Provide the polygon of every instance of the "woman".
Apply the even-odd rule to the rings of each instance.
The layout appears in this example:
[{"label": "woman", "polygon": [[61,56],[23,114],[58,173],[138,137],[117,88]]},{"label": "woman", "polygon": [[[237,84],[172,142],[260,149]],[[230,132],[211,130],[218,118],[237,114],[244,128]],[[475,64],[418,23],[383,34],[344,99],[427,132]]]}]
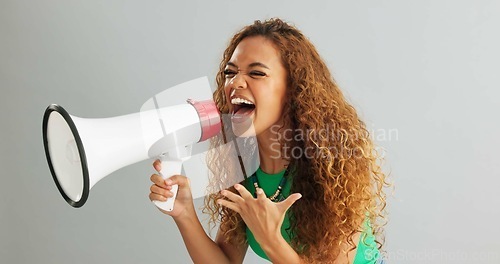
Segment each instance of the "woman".
[{"label": "woman", "polygon": [[[196,215],[187,178],[178,174],[166,180],[153,173],[150,199],[164,201],[171,196],[171,184],[179,184],[174,211],[165,213],[173,217],[182,235],[190,256],[195,263],[241,263],[249,245],[260,256],[274,263],[375,263],[382,243],[379,237],[384,218],[385,196],[382,188],[386,186],[385,177],[378,164],[379,160],[364,123],[359,119],[355,110],[345,99],[313,45],[299,30],[279,19],[272,19],[264,22],[256,21],[235,35],[224,53],[217,78],[217,89],[214,93],[214,100],[221,113],[230,115],[230,120],[223,120],[225,131],[210,141],[214,148],[235,140],[255,136],[260,166],[253,175],[245,175],[245,180],[228,189],[208,195],[205,201],[205,211],[211,215],[211,223],[221,222],[215,242],[206,235]],[[209,166],[212,172],[211,189],[217,191],[238,164],[245,171],[243,159],[240,155],[238,161],[224,153],[219,152],[209,156]],[[159,172],[160,164],[157,160],[153,165]]]}]

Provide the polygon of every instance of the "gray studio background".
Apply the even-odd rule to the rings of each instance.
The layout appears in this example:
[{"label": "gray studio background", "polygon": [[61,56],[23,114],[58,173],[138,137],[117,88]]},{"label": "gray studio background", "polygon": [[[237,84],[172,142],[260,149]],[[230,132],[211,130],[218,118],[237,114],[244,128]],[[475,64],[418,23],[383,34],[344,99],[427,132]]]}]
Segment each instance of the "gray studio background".
[{"label": "gray studio background", "polygon": [[[386,149],[386,163],[396,187],[389,201],[390,221],[387,227],[386,257],[389,263],[500,263],[498,222],[500,215],[500,164],[497,160],[500,130],[497,114],[500,110],[500,98],[498,70],[500,38],[498,32],[500,6],[498,1],[283,1],[98,1],[0,0],[0,169],[0,263],[191,263],[174,222],[158,211],[148,200],[152,161],[146,161],[121,169],[97,184],[92,190],[86,205],[79,209],[72,208],[61,198],[50,175],[43,150],[41,127],[42,115],[48,104],[59,103],[74,115],[84,117],[107,117],[137,112],[147,99],[169,87],[202,76],[209,76],[212,85],[221,54],[230,37],[241,27],[255,20],[278,16],[297,25],[314,43],[348,97],[378,137],[378,144]],[[245,263],[263,263],[250,249]]]}]

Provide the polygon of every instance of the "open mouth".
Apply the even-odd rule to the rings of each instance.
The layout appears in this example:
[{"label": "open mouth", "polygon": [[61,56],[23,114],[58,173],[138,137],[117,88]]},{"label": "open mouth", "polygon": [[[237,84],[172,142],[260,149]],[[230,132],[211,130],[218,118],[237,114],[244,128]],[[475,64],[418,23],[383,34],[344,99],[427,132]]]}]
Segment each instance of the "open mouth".
[{"label": "open mouth", "polygon": [[255,109],[255,104],[249,100],[238,97],[234,97],[231,99],[231,103],[233,107],[232,118],[233,122],[238,122],[236,123],[242,122],[248,119],[253,113]]}]

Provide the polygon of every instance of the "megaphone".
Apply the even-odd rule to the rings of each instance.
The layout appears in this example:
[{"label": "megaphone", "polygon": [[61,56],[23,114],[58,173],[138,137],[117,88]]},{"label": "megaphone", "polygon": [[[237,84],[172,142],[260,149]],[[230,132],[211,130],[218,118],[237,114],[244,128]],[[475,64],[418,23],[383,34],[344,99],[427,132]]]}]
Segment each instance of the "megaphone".
[{"label": "megaphone", "polygon": [[[76,208],[83,206],[87,201],[90,189],[102,178],[123,167],[151,158],[159,158],[163,161],[161,174],[163,178],[181,173],[182,163],[190,156],[192,145],[212,137],[219,133],[221,129],[221,122],[220,115],[215,104],[212,100],[196,101],[190,99],[184,104],[154,109],[132,114],[109,118],[82,118],[70,115],[62,106],[54,104],[48,106],[43,116],[43,139],[46,156],[51,173],[59,191],[68,204]],[[173,210],[174,203],[177,192],[177,186],[173,186],[172,190],[174,197],[170,198],[165,202],[154,201],[156,206],[167,211]]]}]

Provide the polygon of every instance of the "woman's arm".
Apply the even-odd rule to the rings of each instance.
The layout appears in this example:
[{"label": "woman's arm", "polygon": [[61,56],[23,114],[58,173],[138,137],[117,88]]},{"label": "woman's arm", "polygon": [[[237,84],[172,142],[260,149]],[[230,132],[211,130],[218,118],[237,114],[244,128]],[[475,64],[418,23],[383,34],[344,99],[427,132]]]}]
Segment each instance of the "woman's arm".
[{"label": "woman's arm", "polygon": [[182,236],[187,249],[194,263],[212,263],[216,264],[233,263],[242,263],[247,248],[246,246],[238,247],[223,242],[223,238],[218,231],[215,243],[206,233],[196,215],[195,211],[194,214],[190,213],[183,216],[180,216],[174,219]]},{"label": "woman's arm", "polygon": [[[205,232],[196,214],[194,206],[188,178],[180,175],[175,175],[166,180],[157,174],[153,174],[150,179],[154,184],[150,187],[151,192],[149,198],[153,201],[165,201],[174,194],[171,191],[174,184],[178,185],[178,190],[174,209],[170,211],[159,210],[166,214],[172,216],[182,236],[187,249],[194,263],[213,263],[217,264],[234,263],[241,263],[245,254],[246,248],[236,248],[233,246],[218,242],[214,242]],[[157,160],[154,164],[155,169],[159,172],[161,169],[161,163]],[[218,237],[218,241],[223,239]]]},{"label": "woman's arm", "polygon": [[229,259],[231,264],[232,263],[242,263],[246,254],[248,248],[248,244],[239,245],[235,245],[228,243],[224,242],[225,239],[222,233],[219,228],[219,232],[217,234],[215,242],[221,249]]}]

